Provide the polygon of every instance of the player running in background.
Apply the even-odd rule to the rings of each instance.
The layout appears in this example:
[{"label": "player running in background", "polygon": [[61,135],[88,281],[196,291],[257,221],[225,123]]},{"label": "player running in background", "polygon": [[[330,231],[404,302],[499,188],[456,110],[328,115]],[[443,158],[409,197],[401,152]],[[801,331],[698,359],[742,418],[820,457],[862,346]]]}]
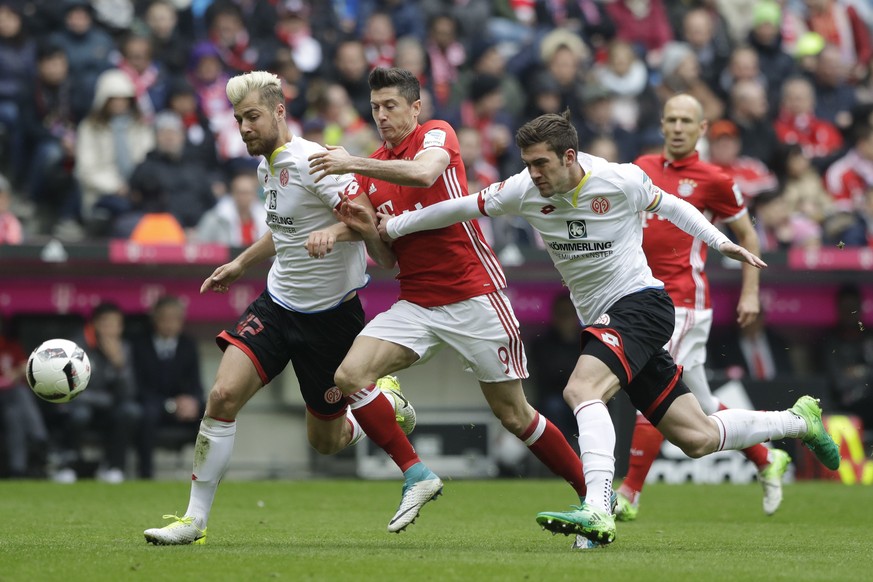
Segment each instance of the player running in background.
[{"label": "player running in background", "polygon": [[[527,402],[520,379],[527,377],[526,359],[517,321],[503,289],[507,283],[500,264],[482,234],[476,222],[454,225],[405,238],[391,247],[399,263],[400,299],[387,311],[376,316],[361,333],[336,373],[336,382],[349,399],[354,414],[372,441],[382,447],[405,475],[401,502],[387,529],[391,532],[399,532],[415,520],[422,506],[440,493],[444,483],[423,463],[393,419],[393,410],[373,389],[376,378],[427,360],[446,346],[453,348],[478,380],[485,399],[504,427],[523,441],[549,469],[569,482],[581,499],[586,493],[580,460],[559,430]],[[407,70],[376,68],[369,76],[373,117],[385,143],[369,158],[353,157],[340,147],[311,155],[311,171],[319,182],[347,172],[357,173],[356,200],[368,201],[381,212],[399,214],[463,196],[467,193],[466,175],[455,131],[447,122],[436,120],[419,125],[420,87],[417,78]],[[356,217],[344,216],[355,228],[379,238],[374,213],[362,212]],[[326,256],[339,236],[332,228],[319,240],[309,239],[312,256]]]},{"label": "player running in background", "polygon": [[770,439],[801,438],[830,470],[839,467],[839,450],[823,427],[818,401],[803,395],[790,410],[769,412],[729,409],[706,415],[681,379],[681,370],[664,348],[674,328],[674,307],[661,282],[653,277],[642,248],[642,212],[655,212],[729,257],[758,268],[766,266],[759,258],[732,242],[691,205],[657,187],[639,167],[629,164],[613,164],[578,151],[578,136],[566,113],[542,115],[521,127],[515,136],[527,169],[485,190],[391,218],[380,213],[380,231],[386,240],[483,216],[513,215],[523,217],[542,235],[554,264],[570,290],[583,326],[582,353],[563,394],[576,415],[587,493],[583,504],[567,512],[543,512],[536,521],[553,532],[580,535],[599,543],[614,541],[616,527],[610,510],[614,469],[615,432],[605,402],[623,388],[637,409],[688,456],[695,458],[720,450],[742,449]]},{"label": "player running in background", "polygon": [[[704,269],[707,249],[702,243],[663,218],[647,213],[643,219],[643,248],[654,277],[662,281],[675,306],[676,325],[671,338],[665,347],[683,369],[683,380],[700,403],[705,415],[725,408],[711,392],[705,370],[706,348],[712,320],[709,285]],[[739,245],[757,254],[759,250],[759,241],[740,191],[731,178],[717,167],[700,160],[695,148],[698,140],[708,129],[701,105],[693,96],[682,94],[669,99],[664,106],[661,125],[665,140],[664,153],[639,157],[635,163],[663,190],[676,193],[712,220],[720,220],[729,226]],[[638,412],[632,441],[628,475],[619,487],[616,518],[622,522],[637,518],[640,495],[647,475],[660,449],[664,436]],[[741,451],[755,465],[764,490],[763,509],[768,516],[777,511],[782,499],[782,478],[790,462],[787,452],[758,444]],[[737,322],[742,327],[752,324],[760,314],[759,291],[759,269],[745,263],[742,269],[742,286],[737,308]]]},{"label": "player running in background", "polygon": [[[307,157],[324,148],[290,133],[285,118],[284,98],[278,76],[260,71],[233,77],[225,87],[249,154],[263,157],[257,174],[265,189],[268,232],[231,262],[217,268],[204,282],[200,291],[224,293],[247,269],[275,255],[264,292],[250,304],[233,328],[220,332],[216,342],[224,351],[195,444],[191,491],[188,508],[182,517],[169,514],[172,524],[143,532],[147,541],[160,545],[201,544],[206,542],[207,523],[217,488],[230,463],[238,413],[252,396],[292,362],[305,403],[308,441],[320,454],[333,454],[361,439],[363,433],[334,382],[334,373],[364,324],[364,314],[357,292],[368,283],[364,245],[360,241],[339,243],[333,254],[320,262],[311,259],[303,246],[310,232],[337,223],[333,213],[353,177],[340,175],[316,184],[309,174]],[[394,378],[381,378],[387,398],[380,397],[390,414],[390,423],[400,431],[413,429],[414,413],[400,393]],[[372,256],[380,263],[393,262],[390,250],[377,236],[365,242]]]}]

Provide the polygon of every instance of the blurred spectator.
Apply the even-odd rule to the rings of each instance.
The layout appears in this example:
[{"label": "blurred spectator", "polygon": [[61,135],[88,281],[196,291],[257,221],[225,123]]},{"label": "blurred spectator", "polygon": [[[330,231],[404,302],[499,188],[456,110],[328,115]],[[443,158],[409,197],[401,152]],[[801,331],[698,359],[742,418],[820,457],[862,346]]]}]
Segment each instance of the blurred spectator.
[{"label": "blurred spectator", "polygon": [[826,44],[822,36],[815,32],[805,32],[799,37],[795,47],[793,55],[795,59],[797,73],[807,77],[813,77],[817,63],[817,57]]},{"label": "blurred spectator", "polygon": [[396,52],[392,66],[408,70],[414,74],[419,81],[423,90],[431,87],[430,77],[428,76],[427,57],[423,43],[416,38],[407,36],[398,39],[396,45]]},{"label": "blurred spectator", "polygon": [[574,306],[568,294],[562,293],[555,297],[552,303],[548,328],[530,342],[529,363],[535,394],[532,404],[555,424],[571,444],[578,442],[575,435],[578,431],[574,416],[565,403],[563,397],[563,391],[579,358],[579,347],[581,340],[581,326]]},{"label": "blurred spectator", "polygon": [[[281,3],[280,0],[274,0],[265,2],[261,0],[229,0],[231,2],[237,6],[245,27],[248,33],[252,38],[259,39],[266,39],[274,33],[274,28],[277,17],[277,5]],[[213,5],[223,2],[227,2],[228,0],[215,0]]]},{"label": "blurred spectator", "polygon": [[561,28],[577,34],[591,47],[597,52],[603,49],[614,37],[616,33],[616,26],[605,6],[607,3],[596,0],[571,0],[564,2],[535,2],[536,23],[539,27],[549,30],[556,28]]},{"label": "blurred spectator", "polygon": [[390,16],[383,12],[373,12],[367,16],[364,22],[361,39],[365,50],[366,59],[370,70],[379,67],[389,67],[398,55],[396,47],[396,33]]},{"label": "blurred spectator", "polygon": [[111,67],[111,60],[116,51],[113,39],[104,31],[94,24],[92,5],[86,0],[62,0],[65,7],[64,28],[53,33],[50,38],[54,43],[62,48],[68,60],[71,78],[76,92],[83,92],[90,99],[99,75],[105,70]]},{"label": "blurred spectator", "polygon": [[[11,478],[21,478],[31,476],[41,476],[44,467],[48,445],[48,433],[35,396],[25,382],[25,372],[27,357],[20,344],[10,336],[0,319],[0,413],[2,420],[7,466],[3,472]],[[32,454],[40,459],[39,463],[42,467],[33,467],[35,474],[29,474],[29,459]]]},{"label": "blurred spectator", "polygon": [[801,213],[792,211],[784,196],[778,192],[765,192],[758,196],[754,202],[755,225],[761,244],[761,252],[783,251],[793,247],[801,248],[816,249],[821,246],[822,236],[821,228],[819,224]]},{"label": "blurred spectator", "polygon": [[533,76],[530,82],[526,84],[528,92],[527,103],[525,111],[525,118],[532,119],[546,113],[553,113],[558,114],[563,111],[563,100],[561,87],[549,71],[541,71]]},{"label": "blurred spectator", "polygon": [[156,113],[165,107],[169,90],[170,79],[162,64],[153,60],[152,55],[151,40],[146,36],[130,34],[121,41],[121,59],[117,67],[128,75],[134,86],[138,108],[146,119],[150,121]]},{"label": "blurred spectator", "polygon": [[213,191],[220,194],[223,190],[215,186],[221,179],[221,169],[218,162],[215,139],[209,126],[209,122],[199,106],[196,93],[192,85],[186,79],[178,78],[171,84],[168,96],[168,107],[166,111],[172,112],[178,115],[182,121],[185,131],[185,146],[183,157],[191,163],[204,167],[210,174],[210,181],[213,186]]},{"label": "blurred spectator", "polygon": [[[543,74],[542,66],[551,78],[558,84],[561,96],[560,111],[569,108],[575,120],[581,115],[582,101],[580,96],[588,71],[588,63],[591,57],[589,49],[579,37],[561,29],[556,29],[542,38],[539,45],[539,62],[536,66],[539,75]],[[529,87],[528,100],[533,99]]]},{"label": "blurred spectator", "polygon": [[852,112],[857,103],[854,88],[847,81],[848,67],[837,47],[830,45],[826,45],[816,58],[816,65],[812,80],[815,90],[815,98],[816,102],[815,113],[817,117],[833,124],[842,131],[846,132],[852,123]]},{"label": "blurred spectator", "polygon": [[17,3],[10,0],[0,0],[0,170],[8,166],[8,174],[14,182],[19,183],[25,177],[21,171],[23,134],[19,119],[19,93],[31,85],[36,62],[36,44],[24,30],[21,12]]},{"label": "blurred spectator", "polygon": [[660,70],[661,76],[660,83],[655,89],[661,103],[665,102],[670,98],[681,93],[686,93],[696,98],[703,105],[704,119],[713,120],[723,117],[724,111],[724,104],[700,76],[700,67],[695,54],[687,43],[677,42],[671,42],[664,45],[660,60]]},{"label": "blurred spectator", "polygon": [[581,119],[576,123],[580,143],[590,143],[600,137],[606,137],[614,141],[618,149],[618,156],[621,163],[628,163],[634,160],[638,154],[638,143],[635,135],[622,128],[615,120],[613,113],[613,95],[606,89],[597,85],[589,84],[580,92],[583,104]]},{"label": "blurred spectator", "polygon": [[196,92],[198,104],[209,123],[209,127],[215,138],[219,161],[225,161],[240,157],[248,157],[244,142],[239,139],[239,129],[233,114],[232,106],[226,96],[225,89],[229,76],[224,70],[218,51],[210,42],[200,42],[192,49],[188,79]]},{"label": "blurred spectator", "polygon": [[233,74],[248,72],[264,64],[264,54],[269,54],[263,45],[269,41],[269,37],[252,37],[246,28],[240,7],[236,4],[227,0],[219,0],[210,5],[206,13],[208,32],[208,39],[216,48],[220,59],[226,71]]},{"label": "blurred spectator", "polygon": [[788,341],[766,325],[763,308],[753,322],[746,326],[727,326],[723,329],[715,330],[707,345],[707,367],[713,370],[722,372],[730,379],[741,379],[745,378],[758,381],[773,380],[781,376],[796,377],[800,367],[792,356],[801,354],[803,350],[797,349],[792,350]]},{"label": "blurred spectator", "polygon": [[470,67],[461,72],[458,82],[453,86],[452,105],[457,106],[470,94],[470,90],[477,77],[487,75],[499,79],[500,83],[499,89],[503,99],[503,110],[514,119],[518,119],[524,110],[526,103],[526,96],[519,80],[513,75],[507,74],[506,65],[506,60],[497,43],[489,38],[474,40],[469,56]]},{"label": "blurred spectator", "polygon": [[[734,49],[729,58],[727,66],[722,70],[718,80],[717,90],[720,96],[728,97],[732,87],[737,83],[745,81],[753,81],[769,88],[768,80],[760,70],[757,52],[751,46],[741,45]],[[773,94],[771,90],[769,94],[771,98]]]},{"label": "blurred spectator", "polygon": [[65,240],[79,240],[84,234],[80,225],[80,211],[81,197],[79,185],[73,174],[75,161],[76,131],[79,115],[87,112],[88,104],[78,104],[69,75],[67,58],[60,46],[44,41],[38,48],[36,78],[33,85],[22,91],[19,120],[24,138],[24,159],[28,162],[24,167],[28,175],[27,186],[30,199],[35,205],[35,231],[39,233],[49,232]]},{"label": "blurred spectator", "polygon": [[151,35],[154,60],[164,65],[172,77],[184,74],[187,65],[191,42],[180,33],[178,27],[178,14],[175,6],[171,0],[151,0],[145,13],[145,22]]},{"label": "blurred spectator", "polygon": [[[426,21],[422,14],[422,8],[418,0],[358,0],[354,2],[348,4],[357,4],[357,19],[360,26],[359,33],[363,33],[364,24],[371,14],[379,12],[388,15],[391,21],[393,30],[397,37],[412,36],[420,42],[424,41],[426,33],[425,25]],[[390,63],[384,66],[391,66]]]},{"label": "blurred spectator", "polygon": [[614,139],[608,136],[597,136],[581,148],[592,156],[600,157],[612,163],[620,163],[619,149]]},{"label": "blurred spectator", "polygon": [[102,458],[96,475],[98,479],[110,483],[123,482],[128,447],[136,433],[142,411],[137,401],[137,392],[130,344],[123,337],[125,316],[116,304],[104,301],[96,306],[81,335],[71,338],[88,353],[92,371],[89,387],[71,402],[55,406],[51,408],[65,417],[59,444],[67,449],[62,466],[54,476],[55,481],[70,483],[77,479],[76,464],[82,460],[82,447],[87,433],[96,431],[102,451]]},{"label": "blurred spectator", "polygon": [[279,76],[282,82],[282,88],[285,99],[286,111],[288,117],[298,120],[302,119],[308,106],[307,95],[309,83],[306,77],[296,64],[291,49],[285,46],[277,46],[272,61],[268,68],[272,72]]},{"label": "blurred spectator", "polygon": [[753,12],[752,30],[749,34],[748,43],[757,56],[758,67],[765,80],[762,84],[767,88],[769,103],[775,105],[779,103],[781,88],[785,80],[797,72],[796,63],[788,50],[784,45],[781,27],[783,20],[783,13],[778,3],[771,0],[763,0],[755,5]]},{"label": "blurred spectator", "polygon": [[458,23],[453,17],[447,14],[438,14],[433,16],[428,24],[428,31],[425,46],[429,64],[431,84],[435,106],[439,109],[449,104],[453,84],[458,81],[460,68],[466,61],[467,57],[465,49],[458,36]]},{"label": "blurred spectator", "polygon": [[785,82],[782,89],[782,97],[779,115],[774,125],[778,139],[783,143],[798,143],[803,149],[805,155],[812,159],[830,156],[838,152],[844,143],[839,130],[832,124],[815,116],[815,98],[813,86],[809,80],[801,77],[792,77]]},{"label": "blurred spectator", "polygon": [[462,103],[460,113],[461,125],[478,130],[481,140],[482,156],[485,161],[497,168],[500,175],[511,174],[517,167],[520,154],[513,138],[514,130],[512,118],[504,112],[504,99],[500,78],[489,74],[481,74],[473,79],[470,89],[470,98]]},{"label": "blurred spectator", "polygon": [[862,79],[873,56],[873,43],[871,43],[871,34],[867,24],[863,21],[854,7],[838,0],[804,0],[807,8],[806,23],[810,31],[820,34],[826,43],[838,46],[843,62],[849,66],[851,79],[855,81]]},{"label": "blurred spectator", "polygon": [[89,0],[92,8],[95,20],[113,36],[117,36],[122,34],[130,29],[134,19],[134,0]]},{"label": "blurred spectator", "polygon": [[866,191],[873,187],[873,126],[865,124],[853,128],[853,146],[845,155],[830,165],[825,175],[825,185],[837,208],[844,211],[853,212],[861,208],[863,204]]},{"label": "blurred spectator", "polygon": [[802,214],[815,222],[823,225],[825,240],[829,240],[839,233],[830,234],[831,230],[841,228],[835,223],[830,221],[833,205],[830,197],[825,188],[821,177],[804,154],[800,146],[795,144],[780,147],[779,153],[775,157],[774,169],[781,183],[782,195],[787,205],[789,212]]},{"label": "blurred spectator", "polygon": [[592,72],[593,80],[613,94],[613,102],[612,113],[615,120],[623,129],[632,132],[641,127],[656,126],[659,108],[656,95],[649,81],[648,71],[643,61],[639,59],[629,43],[621,40],[613,40],[607,47],[607,57],[605,62],[594,66]]},{"label": "blurred spectator", "polygon": [[717,12],[701,7],[688,10],[683,17],[681,27],[682,39],[690,46],[697,56],[703,79],[711,88],[716,89],[719,72],[723,70],[731,52],[731,47],[725,34],[716,35],[716,26],[719,22]]},{"label": "blurred spectator", "polygon": [[740,155],[741,141],[738,127],[732,122],[728,120],[718,120],[711,124],[707,132],[709,147],[710,161],[715,165],[723,168],[726,173],[732,177],[735,184],[746,198],[746,203],[750,204],[750,198],[754,198],[764,192],[770,192],[777,191],[779,186],[777,178],[764,163],[757,159]]},{"label": "blurred spectator", "polygon": [[492,184],[500,181],[500,174],[497,167],[484,158],[483,153],[481,132],[472,127],[462,126],[457,131],[460,153],[465,166],[469,192],[476,192]]},{"label": "blurred spectator", "polygon": [[758,159],[769,166],[773,163],[780,143],[768,114],[769,107],[766,93],[764,87],[758,81],[741,81],[733,86],[730,93],[729,116],[739,129],[741,142],[741,155]]},{"label": "blurred spectator", "polygon": [[79,125],[77,130],[75,174],[82,188],[82,210],[95,233],[104,233],[114,219],[131,207],[128,198],[130,176],[135,168],[153,147],[155,142],[153,130],[144,120],[136,102],[134,86],[126,74],[118,69],[110,69],[99,76],[91,112]]},{"label": "blurred spectator", "polygon": [[633,44],[638,54],[645,55],[648,65],[653,68],[658,68],[661,64],[662,51],[667,43],[673,40],[675,36],[667,17],[664,0],[615,0],[606,5],[606,9],[616,26],[616,37],[629,42]]},{"label": "blurred spectator", "polygon": [[[180,117],[172,112],[162,112],[156,118],[154,124],[156,135],[155,148],[147,154],[146,159],[136,167],[130,178],[131,204],[141,212],[170,212],[185,230],[194,229],[205,211],[212,207],[215,203],[207,170],[199,164],[184,157],[185,141],[185,129]],[[152,189],[151,184],[156,179],[157,199],[144,197]]]},{"label": "blurred spectator", "polygon": [[864,311],[861,290],[856,284],[845,284],[837,290],[835,298],[837,323],[826,335],[823,339],[820,351],[826,376],[830,381],[832,395],[842,411],[859,416],[866,432],[873,430],[873,336],[863,323]]},{"label": "blurred spectator", "polygon": [[254,173],[240,173],[232,178],[228,194],[221,198],[213,208],[205,212],[197,226],[196,237],[198,241],[222,244],[235,247],[247,247],[262,237],[269,229],[266,223],[266,212],[263,202],[259,196],[260,189],[257,177]]},{"label": "blurred spectator", "polygon": [[310,21],[306,19],[307,9],[301,2],[286,2],[281,4],[276,8],[279,15],[275,35],[281,45],[291,49],[291,55],[298,68],[306,74],[315,73],[321,65],[323,56],[322,44],[313,37]]},{"label": "blurred spectator", "polygon": [[309,118],[318,118],[325,124],[324,137],[326,145],[342,145],[353,155],[367,155],[375,150],[378,146],[378,136],[375,130],[366,118],[362,118],[352,104],[344,88],[338,84],[321,84],[313,84],[311,93],[312,113]]},{"label": "blurred spectator", "polygon": [[357,39],[347,39],[342,41],[337,45],[333,61],[335,73],[334,78],[346,91],[360,117],[366,119],[371,116],[370,93],[368,78],[370,69],[366,58],[363,44]]},{"label": "blurred spectator", "polygon": [[156,301],[151,312],[151,328],[148,333],[134,339],[132,344],[139,398],[142,408],[142,419],[138,438],[139,478],[150,479],[154,477],[153,453],[161,432],[171,428],[179,433],[172,439],[189,444],[196,436],[200,420],[205,408],[200,372],[200,360],[196,341],[184,332],[186,314],[184,305],[177,297],[164,295]]},{"label": "blurred spectator", "polygon": [[0,245],[17,245],[22,243],[23,239],[22,225],[16,215],[11,211],[12,197],[12,191],[10,182],[0,173]]}]

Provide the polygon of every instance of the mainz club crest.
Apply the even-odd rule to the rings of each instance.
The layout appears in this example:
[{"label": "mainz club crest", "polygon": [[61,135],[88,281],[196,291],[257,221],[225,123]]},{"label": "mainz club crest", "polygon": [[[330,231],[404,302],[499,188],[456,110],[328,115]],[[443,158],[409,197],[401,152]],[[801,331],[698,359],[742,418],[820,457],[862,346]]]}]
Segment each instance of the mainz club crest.
[{"label": "mainz club crest", "polygon": [[599,214],[604,214],[609,211],[610,205],[608,200],[604,197],[597,197],[591,201],[591,209],[594,213]]},{"label": "mainz club crest", "polygon": [[281,186],[285,187],[288,183],[289,179],[289,174],[287,169],[282,169],[280,173],[280,178],[279,176]]},{"label": "mainz club crest", "polygon": [[342,391],[338,387],[334,386],[329,389],[325,392],[324,397],[325,401],[330,404],[334,404],[338,402],[342,399],[343,395]]}]

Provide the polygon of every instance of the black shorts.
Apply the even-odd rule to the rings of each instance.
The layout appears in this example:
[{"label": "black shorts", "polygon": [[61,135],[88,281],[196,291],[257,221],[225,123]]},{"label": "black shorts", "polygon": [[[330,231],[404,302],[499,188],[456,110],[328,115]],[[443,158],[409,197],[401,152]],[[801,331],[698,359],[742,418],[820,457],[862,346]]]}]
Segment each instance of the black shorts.
[{"label": "black shorts", "polygon": [[337,418],[345,412],[346,404],[341,391],[335,386],[334,375],[358,334],[363,329],[365,320],[363,308],[357,295],[332,310],[310,314],[290,311],[275,303],[266,290],[253,301],[239,319],[235,327],[221,332],[215,340],[223,351],[230,343],[242,350],[253,362],[263,384],[267,384],[291,362],[307,407],[315,416],[325,419]]},{"label": "black shorts", "polygon": [[[673,401],[679,396],[690,391],[681,380],[681,368],[664,348],[671,337],[675,324],[675,310],[669,295],[662,289],[647,289],[621,298],[592,325],[584,329],[582,353],[592,355],[605,363],[616,376],[633,404],[654,425],[658,424]],[[600,341],[587,341],[593,337]]]}]

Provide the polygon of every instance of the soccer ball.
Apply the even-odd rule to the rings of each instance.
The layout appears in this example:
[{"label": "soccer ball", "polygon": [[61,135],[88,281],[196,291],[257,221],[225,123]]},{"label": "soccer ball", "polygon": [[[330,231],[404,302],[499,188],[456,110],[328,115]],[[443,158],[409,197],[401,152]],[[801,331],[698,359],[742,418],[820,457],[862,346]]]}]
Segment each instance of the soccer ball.
[{"label": "soccer ball", "polygon": [[68,402],[77,396],[87,387],[91,374],[91,366],[87,354],[74,342],[64,339],[52,339],[44,342],[32,352],[27,362],[26,373],[27,382],[35,394],[42,399],[54,403]]}]

